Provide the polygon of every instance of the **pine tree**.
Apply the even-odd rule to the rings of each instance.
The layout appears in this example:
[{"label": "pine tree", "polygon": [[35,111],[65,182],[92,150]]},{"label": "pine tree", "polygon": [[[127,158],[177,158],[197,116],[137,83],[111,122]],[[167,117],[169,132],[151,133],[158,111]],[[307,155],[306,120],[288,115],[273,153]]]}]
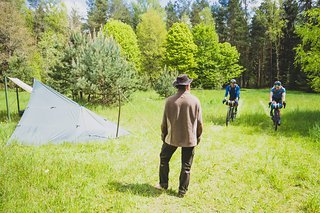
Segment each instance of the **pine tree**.
[{"label": "pine tree", "polygon": [[111,38],[106,38],[100,31],[97,34],[89,37],[86,40],[81,46],[77,48],[77,57],[73,60],[71,77],[75,83],[71,85],[72,94],[82,94],[83,97],[87,97],[88,101],[103,103],[109,105],[118,101],[119,92],[126,95],[126,97],[130,96],[136,87],[137,83],[135,72],[133,66],[125,60],[125,58],[121,56],[119,45]]},{"label": "pine tree", "polygon": [[201,22],[201,17],[200,13],[204,8],[209,7],[209,4],[207,0],[197,0],[192,3],[191,15],[190,19],[193,27],[194,26],[195,26]]},{"label": "pine tree", "polygon": [[[245,12],[241,6],[241,1],[239,0],[230,0],[228,4],[227,11],[227,27],[228,39],[227,41],[233,46],[235,46],[240,53],[240,64],[246,68],[247,70],[249,66],[249,61],[248,57],[249,51],[249,30],[246,18],[247,17]],[[246,78],[244,75],[241,82],[242,87],[246,86],[247,82]]]},{"label": "pine tree", "polygon": [[300,74],[305,74],[300,72],[300,68],[294,65],[295,53],[294,49],[300,42],[298,36],[295,32],[296,27],[294,26],[297,21],[298,15],[298,4],[296,0],[287,0],[283,2],[284,15],[283,19],[284,19],[286,23],[283,29],[283,37],[281,40],[280,64],[281,76],[282,81],[285,83],[286,87],[297,88],[302,85],[306,85],[306,77]]},{"label": "pine tree", "polygon": [[266,58],[267,54],[266,50],[267,46],[267,42],[266,31],[267,33],[266,21],[261,13],[263,4],[261,5],[259,9],[256,13],[252,19],[251,26],[251,32],[250,37],[251,49],[250,54],[251,62],[250,67],[253,72],[251,74],[251,85],[255,86],[258,88],[269,85],[264,83],[266,79],[266,65],[267,61]]},{"label": "pine tree", "polygon": [[108,15],[108,19],[111,19],[118,20],[131,26],[132,24],[132,20],[130,12],[127,4],[122,0],[109,0],[109,6]]},{"label": "pine tree", "polygon": [[133,29],[136,29],[136,26],[140,23],[141,19],[141,15],[145,13],[149,10],[152,9],[156,11],[161,14],[161,17],[165,17],[165,12],[163,8],[161,6],[159,2],[159,0],[136,0],[138,1],[134,1],[131,3],[132,13],[132,25]]},{"label": "pine tree", "polygon": [[87,0],[88,10],[88,17],[87,24],[90,31],[92,32],[96,31],[96,32],[106,24],[107,20],[107,13],[109,8],[108,5],[107,0]]},{"label": "pine tree", "polygon": [[167,29],[170,29],[174,23],[178,22],[179,20],[179,19],[176,6],[175,4],[171,2],[171,0],[167,3],[167,4],[165,8],[166,14],[166,23]]},{"label": "pine tree", "polygon": [[227,8],[229,0],[218,0],[219,4],[213,4],[211,8],[216,25],[216,29],[219,37],[219,41],[222,42],[224,42],[228,40],[227,29]]}]

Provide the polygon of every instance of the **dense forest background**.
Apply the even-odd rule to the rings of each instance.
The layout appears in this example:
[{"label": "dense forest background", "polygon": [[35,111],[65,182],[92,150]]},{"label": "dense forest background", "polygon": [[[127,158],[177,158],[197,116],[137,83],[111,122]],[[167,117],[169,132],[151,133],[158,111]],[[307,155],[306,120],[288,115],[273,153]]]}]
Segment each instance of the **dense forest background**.
[{"label": "dense forest background", "polygon": [[165,83],[178,73],[186,73],[194,79],[194,85],[199,88],[220,88],[232,78],[236,78],[241,87],[254,88],[270,87],[275,80],[279,80],[288,88],[320,92],[320,1],[304,0],[264,0],[259,3],[249,0],[224,0],[211,4],[205,0],[193,0],[170,1],[163,8],[157,0],[139,0],[129,3],[122,0],[87,0],[87,17],[81,17],[74,8],[68,15],[65,5],[59,0],[0,0],[0,77],[7,76],[17,77],[29,83],[35,77],[67,95],[105,103],[114,103],[119,89],[128,95],[136,89],[147,89],[152,87],[161,90]]}]

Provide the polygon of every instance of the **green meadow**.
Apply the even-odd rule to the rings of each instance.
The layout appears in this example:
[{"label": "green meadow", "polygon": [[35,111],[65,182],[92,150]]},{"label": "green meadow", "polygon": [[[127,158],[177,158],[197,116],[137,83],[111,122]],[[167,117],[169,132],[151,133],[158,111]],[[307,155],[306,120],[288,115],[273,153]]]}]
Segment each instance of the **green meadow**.
[{"label": "green meadow", "polygon": [[[288,90],[287,95],[287,108],[281,110],[282,122],[277,132],[273,130],[268,107],[268,90],[242,89],[237,119],[226,128],[225,123],[227,107],[221,103],[224,94],[223,90],[191,90],[201,101],[203,111],[204,129],[202,140],[197,148],[191,171],[191,178],[189,190],[184,198],[178,198],[177,193],[180,168],[180,148],[171,159],[169,190],[160,192],[153,187],[158,181],[159,154],[162,143],[160,139],[160,127],[165,100],[152,91],[135,93],[121,108],[121,127],[131,132],[130,135],[111,140],[88,143],[34,146],[26,146],[18,144],[5,145],[20,118],[17,114],[15,96],[15,92],[10,92],[9,102],[11,110],[11,123],[6,118],[4,91],[0,95],[0,212],[320,212],[320,95]],[[87,104],[87,108],[112,121],[117,122],[118,108]],[[26,107],[29,97],[28,93],[20,93],[21,108]]]}]

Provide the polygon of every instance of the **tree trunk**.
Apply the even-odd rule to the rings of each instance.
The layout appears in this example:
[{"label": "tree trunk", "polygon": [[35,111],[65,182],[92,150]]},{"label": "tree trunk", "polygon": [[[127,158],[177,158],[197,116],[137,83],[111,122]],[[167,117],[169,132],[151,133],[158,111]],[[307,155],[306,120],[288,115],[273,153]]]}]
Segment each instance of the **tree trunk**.
[{"label": "tree trunk", "polygon": [[279,50],[280,42],[278,42],[275,44],[276,54],[276,77],[277,79],[275,80],[280,80],[280,72],[279,61],[280,55]]},{"label": "tree trunk", "polygon": [[272,58],[273,60],[272,53],[272,42],[270,42],[270,65],[269,80],[269,84],[272,84],[273,80],[273,69],[272,64],[273,66]]},{"label": "tree trunk", "polygon": [[261,86],[261,60],[259,57],[258,61],[258,65],[257,80],[257,88],[260,88]]}]

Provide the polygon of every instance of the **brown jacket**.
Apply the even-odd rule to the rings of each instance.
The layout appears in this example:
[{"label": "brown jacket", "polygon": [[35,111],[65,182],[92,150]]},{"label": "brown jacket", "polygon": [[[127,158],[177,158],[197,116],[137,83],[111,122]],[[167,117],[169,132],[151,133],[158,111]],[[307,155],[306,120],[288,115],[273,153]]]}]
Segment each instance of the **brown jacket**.
[{"label": "brown jacket", "polygon": [[202,114],[201,110],[200,101],[196,97],[192,95],[187,91],[178,91],[176,94],[168,98],[166,101],[163,117],[161,128],[162,132],[162,141],[173,146],[180,147],[193,147],[197,145],[200,141],[200,137],[202,133]]}]

